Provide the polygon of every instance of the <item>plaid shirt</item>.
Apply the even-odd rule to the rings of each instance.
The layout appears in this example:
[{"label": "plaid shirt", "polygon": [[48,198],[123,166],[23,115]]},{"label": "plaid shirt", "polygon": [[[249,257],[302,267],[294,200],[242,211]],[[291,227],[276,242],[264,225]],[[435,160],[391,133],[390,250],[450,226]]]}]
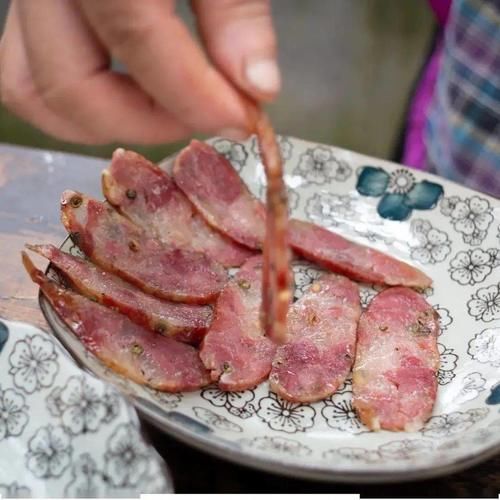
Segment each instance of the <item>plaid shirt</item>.
[{"label": "plaid shirt", "polygon": [[451,8],[450,17],[446,26],[440,70],[432,102],[427,115],[424,136],[429,170],[458,182],[500,198],[500,0],[455,0]]}]

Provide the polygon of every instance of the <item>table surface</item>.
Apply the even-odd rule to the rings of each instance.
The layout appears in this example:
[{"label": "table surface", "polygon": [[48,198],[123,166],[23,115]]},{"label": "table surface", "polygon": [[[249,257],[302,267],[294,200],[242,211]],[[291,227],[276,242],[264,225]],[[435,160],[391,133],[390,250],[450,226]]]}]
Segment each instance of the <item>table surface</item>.
[{"label": "table surface", "polygon": [[[38,288],[30,282],[21,265],[20,252],[26,242],[59,244],[65,236],[65,231],[59,220],[59,198],[64,189],[73,188],[100,198],[100,173],[106,164],[105,160],[66,154],[22,148],[0,144],[0,255],[2,266],[0,274],[0,316],[10,320],[19,320],[34,324],[45,330],[49,329],[38,306]],[[177,492],[297,492],[316,492],[359,493],[365,497],[492,497],[497,498],[500,491],[500,455],[468,470],[449,476],[427,481],[380,485],[348,485],[337,483],[321,483],[291,479],[261,472],[232,464],[193,449],[145,424],[154,444],[167,461],[172,471]],[[47,264],[40,259],[35,259],[41,267]]]}]

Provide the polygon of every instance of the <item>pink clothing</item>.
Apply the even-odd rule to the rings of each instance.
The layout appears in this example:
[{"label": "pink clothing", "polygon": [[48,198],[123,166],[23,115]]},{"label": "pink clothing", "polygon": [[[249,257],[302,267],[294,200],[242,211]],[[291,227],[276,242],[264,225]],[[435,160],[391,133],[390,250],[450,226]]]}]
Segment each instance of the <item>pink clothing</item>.
[{"label": "pink clothing", "polygon": [[439,25],[443,26],[446,24],[448,17],[451,5],[451,0],[428,0],[431,7],[435,15]]},{"label": "pink clothing", "polygon": [[[429,60],[421,78],[410,107],[402,162],[406,165],[422,170],[426,168],[426,153],[424,141],[424,131],[425,121],[428,109],[431,103],[439,70],[443,46],[442,33],[440,33],[433,53]],[[431,7],[442,30],[447,21],[452,0],[428,0]]]}]

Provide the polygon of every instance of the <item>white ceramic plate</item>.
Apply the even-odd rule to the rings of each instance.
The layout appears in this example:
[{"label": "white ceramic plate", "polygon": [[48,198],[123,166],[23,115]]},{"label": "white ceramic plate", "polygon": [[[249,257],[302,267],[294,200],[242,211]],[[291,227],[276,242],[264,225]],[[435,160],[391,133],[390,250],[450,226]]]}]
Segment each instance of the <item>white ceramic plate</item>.
[{"label": "white ceramic plate", "polygon": [[140,431],[138,418],[132,406],[110,385],[81,370],[52,336],[32,326],[16,322],[0,321],[0,497],[7,498],[119,497],[124,498],[138,497],[144,493],[163,493],[174,492],[167,468],[152,446],[147,443]]},{"label": "white ceramic plate", "polygon": [[[500,451],[500,201],[430,175],[408,170],[398,165],[328,146],[282,137],[280,142],[286,165],[286,181],[290,189],[290,208],[295,217],[312,220],[358,242],[381,249],[422,269],[434,279],[434,287],[424,293],[441,317],[439,392],[433,415],[421,431],[412,433],[369,432],[356,418],[351,401],[352,390],[349,381],[331,398],[315,404],[292,404],[281,400],[263,383],[255,389],[237,393],[223,393],[214,386],[195,393],[161,394],[141,387],[112,373],[85,351],[42,297],[41,306],[55,333],[77,360],[100,377],[112,382],[133,399],[138,410],[161,429],[196,447],[235,462],[297,477],[350,481],[397,481],[441,475],[472,465]],[[211,141],[219,151],[226,155],[255,194],[263,197],[265,178],[254,139],[242,144],[221,139]],[[321,271],[305,262],[295,264],[297,298]],[[363,306],[377,293],[377,287],[362,287]],[[73,252],[78,250],[67,240],[63,249]]]}]

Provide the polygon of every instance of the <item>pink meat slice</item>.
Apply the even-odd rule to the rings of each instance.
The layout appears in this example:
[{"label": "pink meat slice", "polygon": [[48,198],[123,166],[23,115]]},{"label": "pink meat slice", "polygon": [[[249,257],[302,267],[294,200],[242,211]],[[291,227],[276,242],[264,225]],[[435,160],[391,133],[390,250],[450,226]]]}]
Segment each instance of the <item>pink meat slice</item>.
[{"label": "pink meat slice", "polygon": [[361,316],[358,329],[358,339],[356,357],[353,373],[353,383],[354,405],[359,417],[365,425],[374,430],[380,429],[414,431],[419,429],[431,415],[437,392],[437,374],[440,362],[437,341],[439,333],[439,323],[437,314],[424,298],[410,288],[396,287],[385,290],[374,298],[365,312]]},{"label": "pink meat slice", "polygon": [[235,241],[252,249],[262,249],[265,233],[265,209],[262,203],[252,195],[228,160],[208,144],[193,140],[190,145],[181,151],[177,157],[173,169],[173,175],[176,183],[196,207],[210,225]]},{"label": "pink meat slice", "polygon": [[146,235],[141,228],[118,213],[110,206],[74,191],[64,191],[61,201],[62,221],[75,242],[94,263],[106,270],[118,275],[146,292],[168,300],[191,303],[209,303],[217,297],[227,280],[227,274],[223,267],[202,253],[166,245]]},{"label": "pink meat slice", "polygon": [[424,289],[432,285],[432,280],[421,271],[412,266],[374,249],[350,241],[324,228],[308,222],[293,219],[289,221],[290,231],[290,245],[297,254],[330,270],[344,275],[352,279],[369,283],[395,286],[399,285]]},{"label": "pink meat slice", "polygon": [[265,336],[260,317],[262,297],[262,259],[259,255],[249,259],[242,267],[233,279],[226,286],[219,296],[215,308],[214,319],[202,343],[200,356],[206,368],[211,371],[211,377],[213,381],[218,381],[220,389],[230,391],[240,391],[251,388],[266,379],[271,369],[271,365],[276,348],[273,342]]},{"label": "pink meat slice", "polygon": [[108,307],[114,308],[138,324],[163,335],[172,337],[180,341],[196,344],[200,342],[207,330],[212,318],[212,310],[209,306],[171,302],[146,294],[134,286],[112,274],[99,268],[86,260],[66,253],[51,245],[25,245],[31,250],[50,260],[52,264],[60,270],[78,292],[87,297]]},{"label": "pink meat slice", "polygon": [[287,319],[287,343],[279,347],[273,361],[273,367],[269,378],[271,389],[284,399],[294,402],[308,403],[320,400],[333,394],[344,381],[351,369],[354,360],[357,324],[361,313],[359,293],[357,285],[343,276],[330,274],[324,276],[311,285],[308,291],[290,307]]},{"label": "pink meat slice", "polygon": [[287,323],[287,316],[292,296],[290,264],[290,249],[288,241],[288,209],[287,190],[283,175],[283,163],[280,150],[274,130],[266,114],[258,109],[258,117],[256,121],[256,136],[267,181],[266,194],[266,225],[265,240],[263,248],[263,267],[262,290],[263,299],[262,312],[265,334],[278,343],[282,343],[286,335]]},{"label": "pink meat slice", "polygon": [[[262,249],[265,236],[265,206],[252,195],[230,163],[209,145],[197,141],[193,142],[178,155],[174,167],[174,180],[198,209],[208,223],[236,241],[252,248]],[[412,287],[423,289],[431,285],[432,281],[426,274],[408,264],[376,250],[348,240],[339,235],[312,223],[291,219],[288,224],[289,230],[289,243],[295,253],[330,270],[344,275],[352,279],[369,283]]]},{"label": "pink meat slice", "polygon": [[208,384],[210,379],[198,356],[198,352],[194,347],[151,332],[138,325],[125,316],[64,288],[47,278],[40,270],[36,269],[27,255],[23,251],[23,262],[33,281],[39,285],[43,293],[61,318],[81,341],[84,346],[107,366],[137,383],[145,385],[161,391],[174,392],[196,390]]},{"label": "pink meat slice", "polygon": [[108,169],[103,171],[102,181],[103,191],[108,201],[124,215],[140,226],[150,235],[169,245],[195,250],[206,254],[212,259],[227,267],[240,266],[253,252],[211,228],[196,210],[193,205],[176,185],[169,174],[137,153],[117,148],[113,155],[111,164]]}]

